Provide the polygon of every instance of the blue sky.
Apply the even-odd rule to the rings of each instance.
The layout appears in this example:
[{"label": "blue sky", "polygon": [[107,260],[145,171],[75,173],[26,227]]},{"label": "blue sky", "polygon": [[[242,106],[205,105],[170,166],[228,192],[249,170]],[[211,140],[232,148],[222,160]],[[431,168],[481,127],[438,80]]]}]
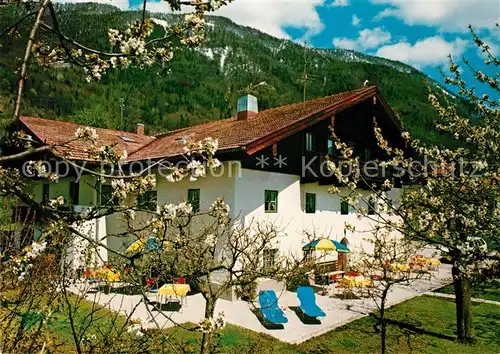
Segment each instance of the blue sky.
[{"label": "blue sky", "polygon": [[[302,42],[306,39],[310,46],[326,48],[345,48],[404,62],[413,66],[439,80],[440,76],[437,68],[447,64],[447,55],[451,54],[457,59],[465,56],[476,66],[482,70],[489,71],[483,64],[484,59],[472,42],[470,34],[467,29],[468,24],[472,24],[483,39],[487,40],[496,54],[500,54],[500,31],[493,26],[500,21],[500,0],[417,0],[413,1],[397,0],[236,0],[215,14],[231,18],[236,23],[253,27],[275,36]],[[142,0],[107,0],[123,9],[133,8],[142,4]],[[169,12],[168,3],[154,0],[148,3],[148,10],[158,12]]]}]

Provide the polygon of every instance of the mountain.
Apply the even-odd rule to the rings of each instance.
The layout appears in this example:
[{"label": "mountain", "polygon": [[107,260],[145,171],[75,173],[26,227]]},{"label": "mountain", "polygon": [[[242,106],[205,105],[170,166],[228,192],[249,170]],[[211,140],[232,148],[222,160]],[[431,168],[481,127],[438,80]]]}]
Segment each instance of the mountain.
[{"label": "mountain", "polygon": [[[362,87],[365,80],[377,85],[408,129],[416,136],[430,142],[436,142],[439,138],[432,127],[437,115],[427,102],[429,82],[441,92],[450,94],[424,74],[406,64],[347,50],[306,48],[294,42],[273,37],[254,29],[238,25],[228,19],[220,17],[207,17],[207,40],[200,48],[178,50],[168,68],[133,68],[109,73],[99,84],[87,83],[81,70],[67,65],[56,68],[45,69],[32,65],[26,85],[23,114],[74,121],[83,124],[120,129],[132,130],[137,122],[143,122],[150,133],[174,129],[206,121],[230,117],[235,113],[237,98],[248,91],[258,97],[260,110],[303,100],[304,90],[303,73],[307,72],[306,95],[308,99]],[[139,16],[138,12],[131,11],[123,12],[110,5],[88,4],[58,5],[60,29],[77,40],[107,50],[107,28],[123,28]],[[15,67],[17,57],[21,56],[29,27],[25,25],[20,28],[21,38],[0,38],[4,55],[0,56],[0,115],[7,118],[11,115],[16,84]],[[0,32],[27,10],[13,6],[1,6],[0,11]],[[162,34],[164,24],[175,20],[175,16],[151,13],[155,26],[153,36]]]}]

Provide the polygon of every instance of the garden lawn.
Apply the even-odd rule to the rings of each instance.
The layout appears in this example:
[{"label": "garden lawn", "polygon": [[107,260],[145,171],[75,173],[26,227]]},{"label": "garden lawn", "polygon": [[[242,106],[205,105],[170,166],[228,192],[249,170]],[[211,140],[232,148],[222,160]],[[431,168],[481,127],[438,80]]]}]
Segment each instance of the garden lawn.
[{"label": "garden lawn", "polygon": [[[84,300],[81,300],[76,307],[76,311],[72,311],[73,325],[76,330],[78,338],[82,332],[84,337],[89,338],[95,335],[100,336],[112,334],[116,334],[116,331],[121,329],[126,322],[126,318],[122,315],[102,307],[95,303]],[[53,338],[58,338],[54,341],[59,347],[56,352],[70,352],[75,348],[71,322],[68,315],[67,308],[67,304],[63,301],[61,295],[61,299],[58,304],[57,309],[50,318],[48,326],[50,332]],[[70,296],[71,303],[74,309],[76,296]]]},{"label": "garden lawn", "polygon": [[[444,299],[428,296],[420,296],[407,301],[389,309],[386,317],[399,323],[389,325],[388,336],[388,351],[393,353],[466,354],[496,354],[500,353],[500,306],[488,304],[473,304],[474,325],[477,341],[474,345],[463,345],[454,341],[455,331],[455,306],[454,302]],[[297,347],[308,353],[376,353],[380,347],[380,337],[374,333],[375,318],[366,317],[301,344]],[[403,326],[398,322],[404,322],[414,326]]]},{"label": "garden lawn", "polygon": [[[477,298],[488,300],[496,301],[500,302],[500,280],[493,280],[491,281],[473,285],[472,293],[472,297]],[[437,290],[435,292],[443,293],[448,294],[454,294],[454,288],[453,284]]]},{"label": "garden lawn", "polygon": [[[393,353],[426,353],[439,354],[464,353],[498,354],[500,350],[500,306],[485,304],[473,304],[474,324],[478,342],[472,345],[465,345],[454,342],[454,303],[445,299],[425,296],[417,297],[391,308],[388,312],[388,317],[394,322],[389,326],[388,337],[388,352]],[[272,337],[231,325],[226,326],[219,340],[218,353],[357,353],[378,353],[380,337],[375,333],[376,320],[372,317],[365,317],[298,345],[284,343]],[[179,351],[190,352],[198,352],[201,335],[181,328],[172,328],[163,332],[154,331],[150,337],[153,345],[169,337],[169,346],[163,346],[169,352]],[[52,333],[65,343],[58,349],[68,352],[71,347],[71,338],[67,321],[59,315],[51,324]],[[97,320],[101,331],[111,324],[112,314],[103,309]],[[80,321],[85,318],[85,311],[90,311],[90,304],[87,308],[83,307],[77,317]],[[188,328],[193,324],[186,324]]]}]

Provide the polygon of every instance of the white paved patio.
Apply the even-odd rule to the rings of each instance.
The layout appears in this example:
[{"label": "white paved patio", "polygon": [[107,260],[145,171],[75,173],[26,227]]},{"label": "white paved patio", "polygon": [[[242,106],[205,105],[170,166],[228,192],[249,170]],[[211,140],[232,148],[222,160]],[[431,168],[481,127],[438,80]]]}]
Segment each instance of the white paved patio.
[{"label": "white paved patio", "polygon": [[[316,295],[317,303],[327,315],[319,322],[314,324],[307,324],[302,322],[293,309],[299,305],[295,293],[284,291],[278,283],[270,280],[261,282],[260,289],[266,290],[274,289],[279,297],[279,304],[284,309],[289,322],[281,329],[269,329],[265,328],[254,313],[250,304],[242,301],[235,301],[219,300],[216,307],[216,313],[223,311],[227,322],[258,332],[265,333],[288,343],[300,343],[314,337],[359,318],[367,315],[376,308],[372,299],[345,300],[334,297]],[[128,315],[133,312],[132,318],[150,321],[148,325],[155,328],[156,324],[164,328],[187,322],[199,323],[203,318],[205,301],[200,294],[193,295],[187,297],[187,305],[180,310],[162,307],[163,311],[152,311],[153,319],[139,295],[104,294],[99,292],[87,294],[87,299],[108,307],[112,310],[123,312]],[[433,272],[432,279],[420,280],[413,283],[409,286],[396,286],[388,298],[388,304],[392,306],[413,297],[421,295],[431,290],[439,288],[451,281],[451,266],[443,264],[438,271]]]}]

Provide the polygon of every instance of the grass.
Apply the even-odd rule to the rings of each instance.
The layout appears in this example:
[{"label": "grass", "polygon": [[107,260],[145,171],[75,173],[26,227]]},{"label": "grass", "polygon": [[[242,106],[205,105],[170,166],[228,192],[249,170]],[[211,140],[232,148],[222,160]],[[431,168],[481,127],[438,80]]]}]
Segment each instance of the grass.
[{"label": "grass", "polygon": [[[491,281],[482,283],[474,284],[472,292],[472,297],[500,302],[500,280],[493,280]],[[453,284],[447,286],[435,291],[447,294],[454,294],[454,289]]]},{"label": "grass", "polygon": [[[478,341],[473,345],[463,345],[454,341],[455,329],[455,304],[449,300],[425,296],[420,296],[412,299],[392,308],[388,312],[388,317],[396,323],[389,325],[388,338],[388,350],[393,353],[430,353],[428,354],[453,353],[469,354],[476,353],[499,353],[500,343],[500,306],[485,304],[474,304],[473,308],[474,320],[474,325]],[[366,317],[348,324],[324,335],[312,339],[297,346],[309,353],[376,353],[379,349],[379,336],[374,335],[375,318]],[[404,327],[401,323],[410,324]]]},{"label": "grass", "polygon": [[[388,334],[388,348],[390,353],[420,353],[445,354],[458,353],[469,354],[476,353],[487,354],[500,353],[500,306],[485,304],[474,304],[473,311],[477,342],[472,345],[463,345],[454,341],[454,303],[445,299],[423,296],[409,300],[389,310],[388,315],[392,322]],[[366,317],[350,323],[342,327],[298,345],[291,345],[280,341],[272,337],[231,325],[226,326],[219,339],[218,353],[302,353],[333,353],[377,353],[379,349],[379,337],[375,332],[376,320],[372,317]],[[153,330],[141,340],[145,348],[160,347],[158,343],[163,343],[161,347],[167,352],[193,352],[198,351],[201,334],[177,327],[162,332]],[[61,315],[56,315],[50,327],[63,344],[59,349],[63,352],[70,352],[72,338],[69,332],[68,321]],[[98,312],[97,323],[90,332],[99,333],[111,327],[111,319],[114,314],[104,309]],[[88,302],[77,315],[77,320],[82,321],[91,308]],[[186,328],[192,328],[193,324],[185,324]],[[169,345],[165,345],[167,336]]]},{"label": "grass", "polygon": [[[85,336],[89,337],[93,335],[101,335],[114,332],[122,326],[126,321],[125,317],[105,308],[99,307],[91,302],[83,300],[78,305],[75,312],[73,312],[73,319],[76,330],[79,331],[86,326],[89,326],[87,331],[85,332]],[[70,352],[74,347],[74,342],[70,320],[67,314],[67,305],[61,301],[57,309],[51,317],[48,326],[49,330],[53,336],[57,338],[58,345],[60,345],[59,351],[64,352]],[[71,296],[70,298],[74,305],[75,296]]]}]

